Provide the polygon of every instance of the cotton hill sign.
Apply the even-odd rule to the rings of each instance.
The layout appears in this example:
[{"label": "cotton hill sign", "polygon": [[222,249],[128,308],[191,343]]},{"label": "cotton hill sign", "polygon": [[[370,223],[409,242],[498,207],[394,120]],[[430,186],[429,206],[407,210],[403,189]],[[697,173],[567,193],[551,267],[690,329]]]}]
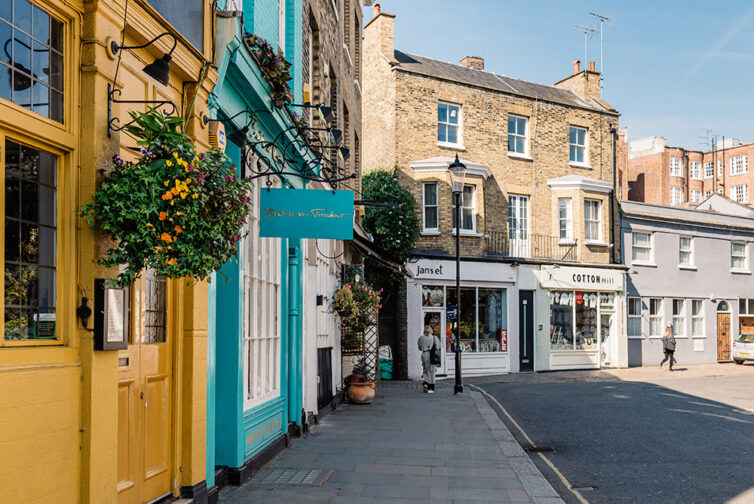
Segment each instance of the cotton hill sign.
[{"label": "cotton hill sign", "polygon": [[262,189],[260,200],[260,237],[311,238],[353,240],[354,191],[341,191],[298,189]]}]

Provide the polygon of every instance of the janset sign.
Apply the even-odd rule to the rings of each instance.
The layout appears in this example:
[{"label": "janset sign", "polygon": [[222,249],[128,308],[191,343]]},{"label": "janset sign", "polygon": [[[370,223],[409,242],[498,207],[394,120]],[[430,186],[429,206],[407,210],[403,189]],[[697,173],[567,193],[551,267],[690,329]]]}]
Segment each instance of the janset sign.
[{"label": "janset sign", "polygon": [[315,238],[348,240],[353,239],[354,191],[343,191],[299,189],[281,189],[260,190],[260,237]]}]

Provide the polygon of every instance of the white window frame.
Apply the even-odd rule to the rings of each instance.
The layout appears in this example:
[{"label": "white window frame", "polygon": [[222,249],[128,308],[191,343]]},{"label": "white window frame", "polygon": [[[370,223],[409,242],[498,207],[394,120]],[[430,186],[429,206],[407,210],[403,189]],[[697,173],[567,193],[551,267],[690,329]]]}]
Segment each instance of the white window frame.
[{"label": "white window frame", "polygon": [[[573,221],[572,198],[558,198],[558,233],[560,243],[573,243]],[[565,210],[566,215],[562,215],[561,210]],[[561,208],[561,203],[565,203],[565,206]]]},{"label": "white window frame", "polygon": [[704,162],[704,179],[714,178],[714,162],[710,161],[706,162]]},{"label": "white window frame", "polygon": [[[731,271],[748,272],[749,265],[748,256],[748,244],[744,242],[731,242]],[[740,259],[744,262],[742,267],[738,267],[734,265],[734,259]],[[743,247],[742,253],[738,253],[735,249],[738,245]]]},{"label": "white window frame", "polygon": [[711,190],[705,190],[704,193],[704,200],[705,200],[710,197],[713,193],[713,191]]},{"label": "white window frame", "polygon": [[676,186],[670,186],[670,205],[673,206],[678,205],[683,203],[683,188]]},{"label": "white window frame", "polygon": [[509,194],[508,217],[509,253],[511,257],[530,257],[531,233],[531,199],[529,195]]},{"label": "white window frame", "polygon": [[[649,338],[662,338],[663,334],[663,298],[650,298],[648,303],[649,311]],[[657,312],[653,315],[652,310],[654,302],[657,302]],[[653,334],[652,330],[653,322],[655,322],[655,326],[657,330],[657,334]]]},{"label": "white window frame", "polygon": [[[569,164],[580,166],[589,166],[588,148],[589,140],[589,130],[584,127],[573,125],[569,125],[569,136],[568,140],[569,144]],[[571,129],[582,130],[584,133],[584,141],[583,145],[576,143],[571,143]],[[571,147],[582,150],[582,162],[571,158]]]},{"label": "white window frame", "polygon": [[[632,250],[631,254],[632,258],[632,264],[652,264],[654,259],[653,252],[653,234],[650,232],[638,231],[634,231],[632,234]],[[648,239],[648,246],[641,245],[637,245],[637,239],[636,239],[638,235],[647,235]],[[635,250],[648,250],[648,259],[637,259],[636,255]]]},{"label": "white window frame", "polygon": [[690,200],[691,203],[701,203],[703,200],[703,194],[701,190],[695,190],[693,189],[689,192],[691,193]]},{"label": "white window frame", "polygon": [[[704,318],[704,301],[700,299],[691,299],[691,334],[692,338],[705,338],[706,336]],[[697,334],[694,327],[701,328],[701,333]],[[700,308],[697,313],[696,307]]]},{"label": "white window frame", "polygon": [[670,176],[683,177],[683,166],[682,159],[677,157],[670,157]]},{"label": "white window frame", "polygon": [[748,203],[748,187],[745,183],[741,185],[731,186],[730,191],[730,198],[736,202],[745,204]]},{"label": "white window frame", "polygon": [[[439,185],[437,181],[428,181],[422,183],[422,225],[424,234],[434,234],[439,233]],[[436,214],[437,227],[428,227],[426,217],[428,209],[433,209]],[[434,205],[427,204],[426,199],[426,190],[429,185],[434,185],[435,201]]]},{"label": "white window frame", "polygon": [[[693,252],[694,246],[694,241],[693,237],[689,236],[679,236],[679,267],[694,267],[694,256]],[[687,263],[683,261],[684,254],[687,254],[688,259]]]},{"label": "white window frame", "polygon": [[[642,315],[642,299],[639,297],[633,297],[629,296],[627,302],[627,318],[629,322],[627,325],[627,337],[630,339],[638,339],[642,338],[642,329],[641,325]],[[631,326],[630,321],[634,321],[638,320],[639,324],[639,334],[630,334],[629,329]],[[632,304],[638,304],[638,314],[636,313],[632,314]]]},{"label": "white window frame", "polygon": [[[529,157],[529,117],[513,114],[508,114],[508,154],[514,156]],[[514,125],[518,125],[518,119],[522,119],[524,122],[524,130],[523,134],[517,131],[513,133],[510,132],[510,126],[512,118],[514,121]],[[511,149],[511,137],[518,139],[522,139],[523,147],[523,151],[519,152]]]},{"label": "white window frame", "polygon": [[737,155],[739,156],[734,156],[729,159],[729,163],[730,175],[738,175],[747,173],[748,169],[748,155]]},{"label": "white window frame", "polygon": [[[462,199],[460,207],[461,214],[460,218],[461,230],[461,234],[476,234],[476,220],[477,215],[476,210],[476,190],[477,186],[473,184],[464,184],[464,190],[468,187],[472,187],[471,205],[463,205],[463,197]],[[471,209],[471,217],[472,229],[465,229],[463,226],[463,217],[464,209]],[[452,232],[456,234],[455,219],[453,216],[453,212],[455,212],[455,204],[453,204],[453,210],[450,215],[453,219],[452,228]]]},{"label": "white window frame", "polygon": [[[602,243],[603,238],[602,233],[602,200],[588,199],[584,199],[584,235],[586,243]],[[587,205],[596,204],[597,219],[587,219]],[[597,229],[597,237],[589,237],[588,234],[589,225],[596,223]]]},{"label": "white window frame", "polygon": [[437,125],[445,125],[446,128],[453,127],[457,128],[456,141],[455,143],[447,141],[447,129],[446,132],[446,141],[441,141],[438,133],[437,144],[441,146],[447,146],[457,148],[462,148],[463,144],[462,133],[463,116],[462,111],[462,105],[454,103],[442,101],[438,101],[436,110],[439,110],[440,105],[444,105],[448,107],[448,120],[450,117],[450,107],[453,107],[457,109],[458,119],[457,125],[449,122],[441,122],[438,117],[437,121]]},{"label": "white window frame", "polygon": [[285,7],[286,0],[278,0],[278,46],[284,56],[285,54],[285,49],[286,37],[285,33],[286,27],[286,5]]},{"label": "white window frame", "polygon": [[[677,338],[686,338],[686,329],[685,324],[686,320],[685,303],[685,299],[679,298],[674,298],[671,300],[672,320],[673,336]],[[676,307],[680,307],[680,311],[676,312]]]},{"label": "white window frame", "polygon": [[[265,402],[280,396],[281,372],[281,324],[279,311],[281,304],[281,244],[279,238],[263,238],[259,236],[259,205],[255,204],[249,217],[248,234],[244,239],[243,260],[244,300],[243,342],[244,382],[244,409],[247,410]],[[260,188],[254,187],[254,201],[259,202]],[[252,375],[253,369],[259,368],[259,373]]]},{"label": "white window frame", "polygon": [[721,159],[717,160],[717,172],[718,177],[721,177],[723,174],[723,163]]},{"label": "white window frame", "polygon": [[697,180],[702,180],[703,175],[702,172],[702,162],[698,161],[689,161],[689,175],[690,179]]}]

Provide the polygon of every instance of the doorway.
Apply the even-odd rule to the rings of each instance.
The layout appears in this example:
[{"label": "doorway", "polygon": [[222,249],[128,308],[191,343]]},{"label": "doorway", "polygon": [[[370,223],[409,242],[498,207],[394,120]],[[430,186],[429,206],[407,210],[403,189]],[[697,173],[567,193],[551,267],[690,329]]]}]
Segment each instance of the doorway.
[{"label": "doorway", "polygon": [[118,409],[118,504],[144,503],[170,493],[171,468],[172,412],[172,324],[166,315],[173,312],[170,301],[172,289],[164,279],[148,271],[134,283],[131,292],[131,329],[128,348],[119,352]]},{"label": "doorway", "polygon": [[718,306],[717,321],[717,356],[719,362],[730,361],[731,359],[731,315],[728,311],[729,304],[723,300]]},{"label": "doorway", "polygon": [[520,290],[519,295],[519,368],[520,371],[533,371],[534,361],[534,291],[528,291]]},{"label": "doorway", "polygon": [[437,335],[440,341],[441,353],[441,364],[436,366],[437,374],[444,377],[447,373],[445,365],[445,352],[445,331],[441,330],[445,326],[443,322],[443,312],[440,310],[424,310],[424,322],[422,330],[428,325],[432,328],[433,335]]}]

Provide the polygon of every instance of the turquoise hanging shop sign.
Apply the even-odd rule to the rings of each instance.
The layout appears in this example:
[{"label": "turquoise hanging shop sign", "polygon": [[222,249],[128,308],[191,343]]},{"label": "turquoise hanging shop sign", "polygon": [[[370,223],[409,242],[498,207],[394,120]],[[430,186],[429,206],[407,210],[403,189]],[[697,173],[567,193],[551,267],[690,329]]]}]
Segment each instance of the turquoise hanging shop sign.
[{"label": "turquoise hanging shop sign", "polygon": [[312,238],[349,240],[353,238],[354,191],[297,189],[262,189],[260,201],[260,237]]}]

